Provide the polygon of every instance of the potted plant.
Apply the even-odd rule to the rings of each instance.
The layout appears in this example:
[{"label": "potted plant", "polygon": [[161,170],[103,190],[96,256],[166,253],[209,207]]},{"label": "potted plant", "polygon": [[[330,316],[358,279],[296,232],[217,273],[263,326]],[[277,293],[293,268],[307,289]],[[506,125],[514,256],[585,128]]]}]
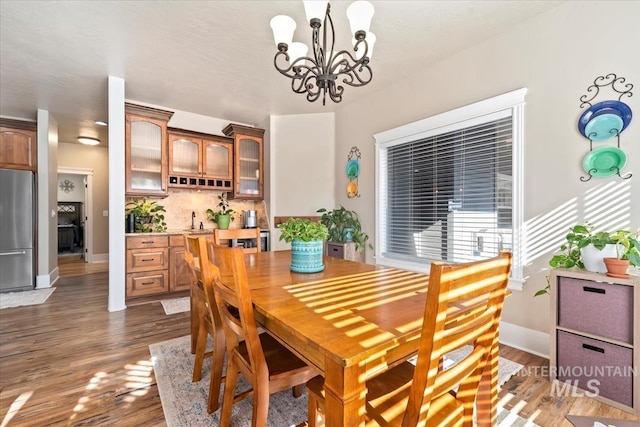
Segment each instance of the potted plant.
[{"label": "potted plant", "polygon": [[138,198],[131,201],[125,206],[127,215],[134,215],[135,232],[163,232],[167,230],[164,214],[166,211],[164,206],[160,205],[155,201],[150,201],[144,198],[140,200]]},{"label": "potted plant", "polygon": [[[341,206],[330,211],[324,208],[318,209],[317,212],[322,213],[321,222],[327,227],[328,233],[328,241],[344,243],[353,241],[356,245],[356,249],[360,252],[364,252],[369,238],[368,234],[363,231],[361,225],[358,214],[354,211],[345,208]],[[369,249],[374,248],[369,243]]]},{"label": "potted plant", "polygon": [[320,222],[315,222],[305,218],[289,218],[286,222],[279,224],[278,228],[281,232],[279,240],[291,243],[291,249],[292,255],[290,268],[292,272],[307,273],[318,272],[324,270],[323,257],[323,251],[324,241],[328,236],[327,227]]},{"label": "potted plant", "polygon": [[235,211],[230,208],[228,201],[226,197],[226,193],[221,193],[218,197],[219,201],[218,206],[219,209],[215,211],[210,208],[206,210],[207,218],[211,221],[217,224],[219,229],[228,229],[230,223],[234,221],[235,217],[234,216]]},{"label": "potted plant", "polygon": [[561,245],[558,252],[549,260],[549,265],[554,268],[560,267],[569,268],[576,267],[590,271],[604,273],[606,270],[603,260],[604,257],[611,256],[615,253],[615,242],[610,238],[610,233],[606,231],[594,232],[593,227],[590,223],[586,222],[583,224],[579,224],[572,227],[566,237],[566,242]]},{"label": "potted plant", "polygon": [[609,236],[611,240],[615,243],[616,253],[616,257],[605,257],[604,262],[607,268],[607,274],[616,277],[627,277],[626,273],[629,265],[640,266],[640,243],[639,239],[640,231],[632,232],[629,230],[618,230]]}]

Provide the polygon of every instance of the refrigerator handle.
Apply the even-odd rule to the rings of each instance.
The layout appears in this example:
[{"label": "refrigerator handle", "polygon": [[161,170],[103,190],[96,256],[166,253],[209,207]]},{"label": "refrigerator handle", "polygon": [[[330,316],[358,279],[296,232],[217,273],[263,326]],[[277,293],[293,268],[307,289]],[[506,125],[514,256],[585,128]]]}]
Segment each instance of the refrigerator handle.
[{"label": "refrigerator handle", "polygon": [[1,253],[0,252],[0,256],[17,255],[22,255],[26,254],[26,251],[22,250],[24,251],[7,252]]}]

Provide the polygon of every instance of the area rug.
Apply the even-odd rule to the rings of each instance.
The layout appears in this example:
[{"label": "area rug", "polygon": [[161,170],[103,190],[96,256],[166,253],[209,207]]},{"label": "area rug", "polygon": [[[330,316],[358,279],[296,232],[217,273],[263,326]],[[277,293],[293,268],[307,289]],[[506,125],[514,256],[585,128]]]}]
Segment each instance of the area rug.
[{"label": "area rug", "polygon": [[[186,336],[149,345],[157,384],[165,416],[167,427],[210,426],[218,426],[220,410],[208,415],[206,408],[210,369],[210,358],[206,359],[203,368],[202,379],[198,382],[191,382],[194,358],[190,351],[190,337]],[[295,426],[307,421],[307,399],[306,394],[299,398],[294,398],[290,389],[271,395],[268,418],[268,426],[277,427]],[[237,427],[251,426],[251,397],[234,405],[231,425]],[[498,427],[512,426],[525,427],[532,427],[536,425],[527,421],[501,407],[498,414]],[[499,362],[499,381],[502,385],[523,366],[500,357]],[[243,378],[239,378],[238,391],[250,388]],[[221,402],[222,392],[219,397]]]},{"label": "area rug", "polygon": [[183,298],[178,298],[166,300],[162,300],[161,302],[164,308],[165,314],[169,315],[183,312],[190,311],[190,297],[181,297]]},{"label": "area rug", "polygon": [[609,418],[566,415],[566,419],[572,423],[576,427],[636,427],[640,426],[640,420],[636,421]]},{"label": "area rug", "polygon": [[0,309],[10,308],[22,306],[43,304],[54,291],[55,287],[51,288],[42,289],[5,293],[0,293]]}]

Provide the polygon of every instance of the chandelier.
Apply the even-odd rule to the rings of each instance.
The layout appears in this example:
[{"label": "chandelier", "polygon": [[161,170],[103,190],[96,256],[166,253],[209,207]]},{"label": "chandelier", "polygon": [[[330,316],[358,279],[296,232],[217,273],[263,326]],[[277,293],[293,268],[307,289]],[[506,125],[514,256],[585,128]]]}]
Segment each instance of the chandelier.
[{"label": "chandelier", "polygon": [[296,23],[291,17],[283,15],[273,17],[270,23],[278,51],[274,59],[275,68],[282,74],[291,79],[292,90],[296,93],[305,94],[308,101],[313,102],[322,97],[323,106],[328,95],[331,100],[337,103],[341,101],[344,90],[343,84],[356,87],[368,84],[372,78],[372,72],[369,64],[376,36],[368,31],[375,8],[367,1],[357,1],[348,6],[347,13],[352,33],[353,54],[345,50],[334,51],[335,33],[328,0],[304,0],[305,14],[312,30],[312,56],[306,56],[309,48],[303,43],[292,41]]}]

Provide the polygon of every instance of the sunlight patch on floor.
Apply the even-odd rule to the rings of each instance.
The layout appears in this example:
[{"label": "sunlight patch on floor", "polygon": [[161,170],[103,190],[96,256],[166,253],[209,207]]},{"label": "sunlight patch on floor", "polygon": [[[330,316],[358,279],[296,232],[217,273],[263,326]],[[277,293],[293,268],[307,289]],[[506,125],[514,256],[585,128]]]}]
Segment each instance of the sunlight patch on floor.
[{"label": "sunlight patch on floor", "polygon": [[17,397],[11,405],[7,413],[3,419],[0,427],[6,427],[14,416],[24,405],[32,395],[33,391],[23,393]]}]

